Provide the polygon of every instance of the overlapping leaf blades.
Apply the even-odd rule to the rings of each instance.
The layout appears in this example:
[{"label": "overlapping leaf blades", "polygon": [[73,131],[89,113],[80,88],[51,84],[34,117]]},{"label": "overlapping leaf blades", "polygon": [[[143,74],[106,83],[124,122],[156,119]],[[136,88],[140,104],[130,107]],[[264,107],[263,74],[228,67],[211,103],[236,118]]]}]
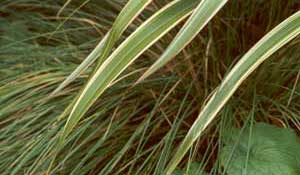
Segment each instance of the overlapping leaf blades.
[{"label": "overlapping leaf blades", "polygon": [[85,113],[97,99],[109,86],[112,81],[116,79],[119,74],[121,74],[124,69],[148,48],[158,40],[165,34],[180,22],[188,15],[189,15],[199,2],[194,0],[177,0],[167,5],[145,22],[132,34],[115,50],[99,68],[92,77],[87,84],[74,105],[69,117],[61,138],[61,142],[63,142],[64,138],[70,133],[72,129],[82,117]]},{"label": "overlapping leaf blades", "polygon": [[226,77],[210,99],[204,108],[200,113],[198,117],[192,126],[189,131],[173,158],[170,162],[166,171],[166,175],[170,175],[175,168],[188,150],[196,140],[212,121],[216,116],[217,114],[237,89],[246,78],[263,62],[270,56],[279,49],[287,43],[296,37],[300,32],[300,11],[299,11],[284,21],[272,30],[266,35],[244,55],[241,59],[233,68]]},{"label": "overlapping leaf blades", "polygon": [[138,81],[140,81],[146,78],[157,70],[163,66],[175,56],[194,38],[204,27],[219,10],[225,5],[228,0],[217,0],[213,1],[207,0],[203,0],[198,6],[195,10],[195,12],[194,12],[186,23],[176,37],[168,47],[167,49],[159,59],[150,67]]},{"label": "overlapping leaf blades", "polygon": [[[149,19],[131,35],[101,64],[101,59],[98,68],[83,90],[73,107],[66,125],[61,138],[62,142],[86,112],[97,99],[123,71],[140,55],[155,42],[193,11],[199,1],[187,0],[183,1],[179,0],[171,3],[162,9]],[[166,174],[170,175],[188,150],[203,131],[210,123],[240,85],[260,64],[281,47],[294,38],[300,33],[300,12],[293,15],[276,27],[258,42],[253,48],[248,51],[229,73],[201,112],[171,161],[166,170]],[[207,15],[208,19],[203,21],[200,25],[191,25],[200,17],[202,13],[196,11],[176,38],[161,60],[156,63],[144,77],[149,75],[167,62],[171,58],[177,54],[203,27],[212,16],[224,5],[226,1],[218,1],[219,5],[212,6],[211,13]],[[103,59],[108,55],[113,45],[108,44],[104,47],[108,52],[104,52]],[[203,10],[205,13],[207,9],[200,6],[206,3],[203,0],[196,10]]]},{"label": "overlapping leaf blades", "polygon": [[52,95],[55,94],[61,90],[69,84],[75,79],[92,64],[97,60],[97,67],[99,67],[103,61],[107,58],[111,51],[115,43],[130,24],[136,17],[152,0],[130,0],[123,9],[118,16],[113,24],[112,28],[94,49],[88,56],[70,75],[53,91]]}]

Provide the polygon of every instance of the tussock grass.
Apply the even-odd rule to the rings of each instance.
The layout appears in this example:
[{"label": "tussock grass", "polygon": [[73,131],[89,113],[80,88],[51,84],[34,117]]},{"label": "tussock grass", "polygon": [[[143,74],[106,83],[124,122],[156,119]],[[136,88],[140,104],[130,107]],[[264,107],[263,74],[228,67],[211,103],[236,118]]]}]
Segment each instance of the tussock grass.
[{"label": "tussock grass", "polygon": [[[205,27],[196,35],[189,36],[186,42],[193,39],[179,54],[174,52],[170,58],[177,54],[168,64],[137,84],[141,77],[162,55],[176,36],[185,22],[194,21],[187,17],[200,3],[192,0],[188,9],[181,8],[185,1],[178,1],[176,7],[165,13],[167,18],[175,10],[182,9],[182,16],[174,17],[172,24],[161,23],[160,19],[149,24],[171,30],[161,37],[163,30],[149,38],[158,41],[154,43],[145,36],[153,29],[146,27],[143,32],[143,23],[160,9],[168,9],[164,6],[171,1],[141,1],[143,10],[129,9],[127,21],[120,18],[118,30],[114,30],[114,23],[127,1],[69,1],[68,5],[58,1],[38,1],[28,0],[16,1],[6,0],[0,2],[0,164],[1,174],[73,174],[99,174],[103,175],[114,174],[158,174],[170,173],[174,169],[185,169],[197,162],[198,170],[210,174],[225,174],[226,168],[218,161],[224,144],[223,136],[230,128],[242,128],[254,125],[258,121],[282,127],[290,128],[299,133],[300,98],[299,73],[300,68],[299,39],[295,38],[277,51],[245,80],[211,122],[193,140],[183,153],[175,154],[190,129],[203,109],[218,86],[247,51],[273,28],[299,10],[300,3],[295,0],[284,2],[279,0],[267,1],[229,1]],[[128,52],[132,55],[126,64],[127,69],[120,68],[124,72],[117,72],[104,87],[100,97],[90,96],[93,102],[87,106],[69,129],[66,124],[75,103],[82,95],[83,90],[93,78],[104,74],[99,74],[103,60],[108,59],[118,62]],[[99,62],[95,56],[90,63],[86,58],[106,35],[111,44],[104,43],[106,51]],[[146,44],[134,53],[129,51],[132,45],[119,49],[121,43],[137,44],[139,37],[134,40],[134,31],[137,36],[145,37]],[[73,72],[84,60],[88,63],[77,74]],[[66,128],[61,145],[57,147],[58,142]],[[70,75],[74,76],[67,83],[62,84]],[[126,11],[122,11],[121,17],[126,17]],[[118,56],[109,58],[110,54]],[[130,23],[134,15],[136,19]],[[109,71],[114,69],[106,66]]]}]

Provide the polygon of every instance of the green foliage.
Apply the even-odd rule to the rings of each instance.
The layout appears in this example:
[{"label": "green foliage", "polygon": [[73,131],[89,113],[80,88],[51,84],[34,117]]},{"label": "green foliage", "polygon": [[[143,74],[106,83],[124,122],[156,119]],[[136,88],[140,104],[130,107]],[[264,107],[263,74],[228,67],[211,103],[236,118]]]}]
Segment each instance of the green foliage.
[{"label": "green foliage", "polygon": [[62,89],[75,79],[94,62],[98,59],[96,67],[98,67],[103,63],[110,53],[116,41],[119,40],[123,33],[130,24],[130,22],[136,18],[139,14],[150,2],[150,0],[144,0],[137,3],[133,0],[130,0],[122,10],[113,24],[112,28],[90,54],[72,73],[72,74],[67,77],[65,81],[60,84],[53,93],[54,94],[61,90]]},{"label": "green foliage", "polygon": [[163,66],[181,51],[195,37],[216,14],[227,2],[227,0],[217,0],[213,1],[207,0],[203,0],[195,9],[193,13],[189,19],[182,28],[172,42],[164,52],[162,56],[145,72],[139,80],[140,81],[144,79],[155,72],[157,70]]},{"label": "green foliage", "polygon": [[186,153],[201,134],[210,124],[217,115],[218,113],[242,83],[254,70],[274,53],[290,41],[296,37],[297,37],[300,32],[300,11],[299,11],[288,18],[273,29],[267,34],[248,51],[230,71],[221,83],[216,89],[212,96],[204,107],[200,112],[197,119],[193,124],[170,163],[167,169],[167,174],[170,174]]},{"label": "green foliage", "polygon": [[[280,0],[264,1],[245,0],[241,1],[209,0],[129,0],[103,0],[99,1],[79,0],[56,1],[50,0],[1,0],[0,5],[0,168],[1,175],[65,174],[78,175],[94,174],[109,175],[164,175],[168,172],[193,175],[204,174],[203,169],[213,175],[222,174],[226,165],[221,166],[217,160],[220,156],[225,130],[248,123],[249,113],[253,114],[252,122],[259,121],[289,127],[298,132],[300,127],[300,107],[298,103],[300,99],[300,65],[299,40],[296,36],[299,22],[296,11],[300,6],[297,0],[284,1]],[[157,65],[157,61],[164,64],[159,64],[152,76],[138,82],[152,65]],[[180,145],[186,136],[191,139],[180,150]],[[232,143],[228,142],[224,147],[236,152],[235,148],[229,147]],[[187,133],[190,128],[196,128],[194,134]],[[257,69],[262,61],[266,62]],[[57,147],[59,138],[61,145]],[[270,30],[276,26],[276,30]]]},{"label": "green foliage", "polygon": [[83,116],[98,98],[123,71],[132,62],[136,59],[148,48],[170,30],[175,26],[189,14],[196,5],[197,1],[191,0],[187,0],[185,1],[179,1],[172,4],[163,8],[150,18],[146,21],[119,46],[103,64],[99,67],[95,73],[87,83],[82,92],[74,104],[71,111],[63,133],[61,141],[63,142],[65,138],[71,131]]},{"label": "green foliage", "polygon": [[186,170],[177,169],[174,171],[172,175],[207,175],[207,173],[203,173],[201,170],[201,168],[200,164],[196,162],[192,162],[192,163],[188,165],[189,166],[184,169]]},{"label": "green foliage", "polygon": [[241,131],[235,128],[232,132],[227,133],[227,137],[225,140],[225,146],[222,150],[221,154],[220,161],[228,175],[240,175],[244,174],[251,175],[280,175],[284,174],[289,175],[298,175],[300,171],[300,139],[291,129],[274,127],[276,126],[263,123],[258,123],[253,126],[253,128],[248,127],[245,131]]}]

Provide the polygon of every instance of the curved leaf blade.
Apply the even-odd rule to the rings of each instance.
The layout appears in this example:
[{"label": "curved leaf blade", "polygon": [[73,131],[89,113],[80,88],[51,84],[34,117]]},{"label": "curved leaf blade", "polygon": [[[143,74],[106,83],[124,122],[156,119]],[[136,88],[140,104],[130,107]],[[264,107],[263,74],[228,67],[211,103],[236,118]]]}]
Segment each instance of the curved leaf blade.
[{"label": "curved leaf blade", "polygon": [[63,89],[77,78],[79,77],[81,73],[85,71],[91,64],[93,64],[98,57],[103,51],[104,46],[107,41],[108,37],[109,34],[106,34],[103,38],[97,45],[93,50],[82,63],[78,66],[76,68],[58,87],[52,92],[50,96],[53,96]]},{"label": "curved leaf blade", "polygon": [[241,59],[233,68],[222,82],[219,88],[215,92],[198,116],[196,120],[185,137],[174,156],[171,160],[166,170],[166,174],[170,175],[175,168],[192,145],[196,140],[212,121],[216,116],[217,114],[237,89],[241,84],[255,69],[275,52],[287,43],[296,37],[300,32],[300,11],[285,20],[272,30],[266,35],[244,55]]},{"label": "curved leaf blade", "polygon": [[107,41],[103,49],[103,51],[99,57],[96,68],[98,68],[109,55],[115,43],[120,37],[124,31],[129,25],[143,10],[146,6],[152,2],[152,0],[130,0],[123,9],[118,16],[112,27],[112,29],[110,33]]},{"label": "curved leaf blade", "polygon": [[99,68],[92,77],[80,95],[73,108],[70,114],[61,137],[61,143],[86,112],[97,99],[110,85],[117,77],[126,68],[136,59],[147,49],[153,44],[157,41],[165,34],[180,22],[188,15],[189,15],[196,6],[199,1],[197,0],[177,0],[169,4],[160,10],[154,15],[140,26],[137,30],[126,39]]},{"label": "curved leaf blade", "polygon": [[111,30],[107,33],[99,43],[83,62],[53,91],[52,95],[56,94],[77,78],[80,74],[84,71],[92,64],[98,59],[97,63],[97,67],[102,64],[102,63],[108,56],[112,50],[113,47],[115,43],[121,36],[126,29],[132,22],[140,13],[152,0],[130,0],[125,6],[116,19],[113,25]]},{"label": "curved leaf blade", "polygon": [[205,26],[216,14],[226,3],[229,0],[217,0],[213,1],[209,0],[203,0],[194,11],[190,18],[189,19],[174,39],[160,58],[143,74],[137,82],[139,82],[143,80],[163,66],[180,52]]}]

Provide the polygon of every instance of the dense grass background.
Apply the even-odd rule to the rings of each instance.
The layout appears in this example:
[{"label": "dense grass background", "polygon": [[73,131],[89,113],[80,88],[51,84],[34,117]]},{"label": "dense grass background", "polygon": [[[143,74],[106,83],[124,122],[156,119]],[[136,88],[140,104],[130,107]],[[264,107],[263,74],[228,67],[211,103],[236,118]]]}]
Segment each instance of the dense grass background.
[{"label": "dense grass background", "polygon": [[[60,132],[65,124],[67,118],[59,117],[67,106],[83,86],[92,70],[93,66],[63,90],[54,96],[50,96],[51,92],[81,63],[109,29],[126,1],[116,0],[89,1],[75,0],[63,7],[65,2],[48,0],[5,0],[0,2],[0,135],[0,173],[5,174],[43,174],[47,172],[51,174],[161,174],[182,139],[192,124],[206,100],[230,69],[244,53],[272,28],[299,9],[300,3],[296,0],[283,1],[279,0],[266,1],[262,0],[238,0],[230,1],[199,35],[170,63],[145,81],[133,86],[142,73],[156,60],[174,37],[179,27],[169,33],[148,50],[121,75],[122,79],[109,88],[96,102],[72,132],[64,146],[55,159],[53,166],[49,169],[50,163],[55,152],[55,145]],[[181,163],[181,169],[196,161],[204,171],[213,174],[224,174],[218,160],[224,142],[222,136],[228,130],[235,127],[239,128],[257,122],[266,122],[277,126],[292,128],[298,133],[300,128],[299,118],[300,114],[300,87],[299,83],[300,67],[299,39],[297,38],[275,54],[246,80],[206,132],[193,147]],[[123,39],[151,15],[169,1],[158,0],[153,2],[133,23],[125,33]]]}]

